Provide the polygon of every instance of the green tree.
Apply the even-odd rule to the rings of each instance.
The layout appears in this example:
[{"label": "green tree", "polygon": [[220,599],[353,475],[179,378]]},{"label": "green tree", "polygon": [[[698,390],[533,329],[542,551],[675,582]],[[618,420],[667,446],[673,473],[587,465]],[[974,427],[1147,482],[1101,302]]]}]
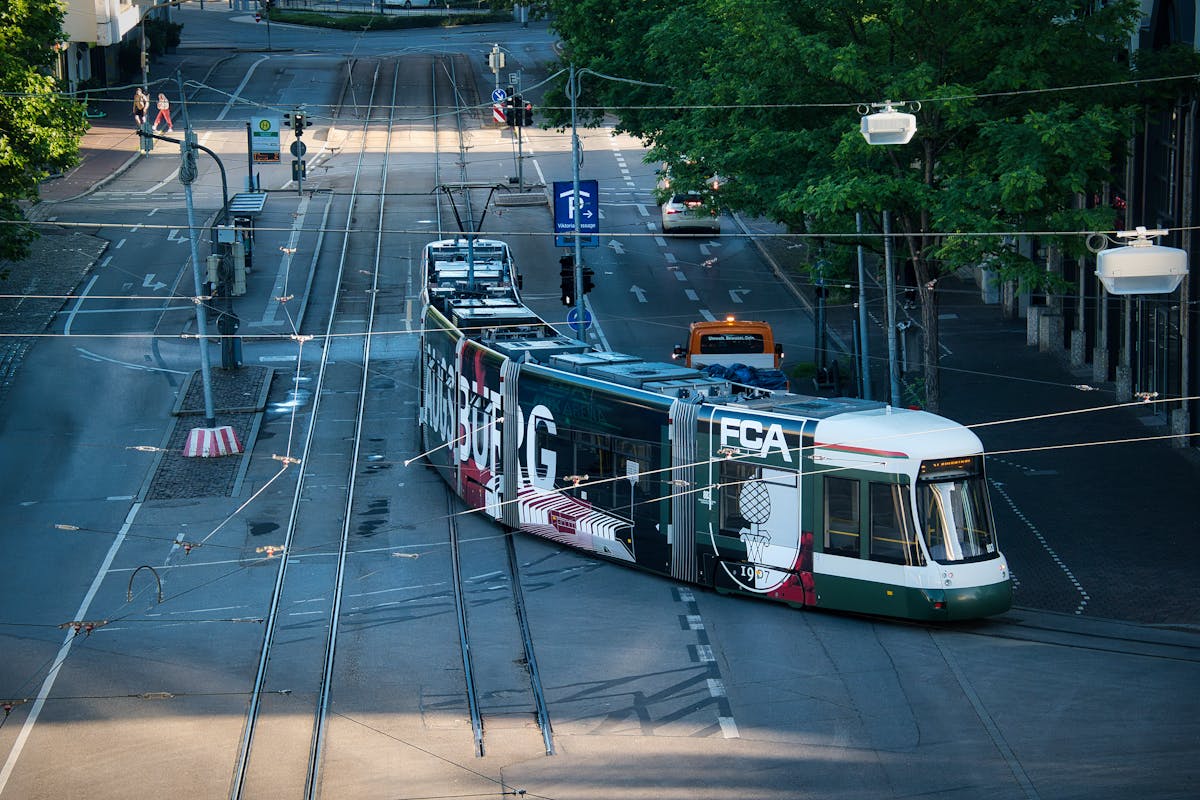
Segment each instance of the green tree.
[{"label": "green tree", "polygon": [[28,254],[29,244],[36,235],[32,227],[26,224],[20,202],[37,200],[39,183],[51,174],[68,169],[78,162],[79,141],[87,126],[83,104],[60,94],[56,81],[49,73],[56,57],[55,45],[63,41],[62,24],[65,7],[56,0],[5,0],[0,6],[0,259],[19,260]]},{"label": "green tree", "polygon": [[[925,335],[923,357],[927,408],[937,410],[941,398],[938,374],[938,278],[964,265],[986,262],[1035,282],[1046,280],[1046,272],[1018,250],[1017,233],[1031,231],[1090,231],[1112,229],[1112,211],[1078,202],[1106,185],[1134,123],[1132,92],[1100,85],[1131,79],[1126,49],[1140,14],[1137,0],[989,0],[646,0],[550,0],[567,62],[615,75],[668,84],[670,89],[640,89],[594,82],[593,102],[619,113],[622,128],[647,140],[653,157],[728,179],[722,189],[722,205],[770,217],[801,233],[838,234],[853,232],[855,212],[891,212],[899,259],[908,259],[915,272]],[[917,135],[907,146],[871,147],[859,135],[859,104],[886,100],[920,100]],[[1041,237],[1068,254],[1080,252],[1085,236]]]}]

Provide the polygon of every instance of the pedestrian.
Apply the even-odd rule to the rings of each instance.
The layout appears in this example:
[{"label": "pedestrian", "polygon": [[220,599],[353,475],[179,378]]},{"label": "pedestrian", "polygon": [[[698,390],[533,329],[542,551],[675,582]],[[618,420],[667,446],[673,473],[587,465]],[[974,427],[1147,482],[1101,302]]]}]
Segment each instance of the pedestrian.
[{"label": "pedestrian", "polygon": [[173,133],[173,126],[170,114],[170,104],[165,94],[158,93],[157,105],[158,113],[155,119],[153,127],[154,132],[158,132],[160,122],[165,119],[168,133]]},{"label": "pedestrian", "polygon": [[136,126],[140,129],[144,126],[149,105],[149,97],[143,89],[138,87],[135,92],[133,100],[133,115]]}]

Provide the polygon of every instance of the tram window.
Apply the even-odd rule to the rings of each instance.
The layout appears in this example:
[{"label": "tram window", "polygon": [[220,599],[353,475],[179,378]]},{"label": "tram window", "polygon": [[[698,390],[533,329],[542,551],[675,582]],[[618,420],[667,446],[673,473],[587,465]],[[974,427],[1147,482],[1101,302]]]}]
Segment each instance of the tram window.
[{"label": "tram window", "polygon": [[908,513],[907,499],[908,493],[906,485],[871,483],[869,492],[870,514],[870,560],[893,563],[915,565],[924,563],[916,544],[916,540]]},{"label": "tram window", "polygon": [[982,479],[974,478],[966,480],[925,483],[918,484],[918,508],[930,555],[933,560],[944,564],[960,561],[993,558],[996,554],[986,487]]},{"label": "tram window", "polygon": [[844,478],[824,477],[824,503],[825,525],[824,552],[834,554],[855,557],[860,556],[860,512],[859,481]]},{"label": "tram window", "polygon": [[742,531],[750,528],[750,522],[742,515],[740,502],[743,486],[748,482],[756,480],[760,477],[760,470],[758,466],[737,461],[721,460],[719,470],[721,531],[723,535],[738,537]]}]

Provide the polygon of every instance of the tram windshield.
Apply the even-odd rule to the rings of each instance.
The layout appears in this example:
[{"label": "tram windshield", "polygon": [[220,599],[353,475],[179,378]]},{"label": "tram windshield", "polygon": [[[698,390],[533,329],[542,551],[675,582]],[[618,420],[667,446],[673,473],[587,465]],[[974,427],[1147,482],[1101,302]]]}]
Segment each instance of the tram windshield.
[{"label": "tram windshield", "polygon": [[923,534],[932,559],[943,564],[992,558],[998,556],[985,480],[981,468],[977,474],[944,480],[926,480],[918,483],[917,499]]}]

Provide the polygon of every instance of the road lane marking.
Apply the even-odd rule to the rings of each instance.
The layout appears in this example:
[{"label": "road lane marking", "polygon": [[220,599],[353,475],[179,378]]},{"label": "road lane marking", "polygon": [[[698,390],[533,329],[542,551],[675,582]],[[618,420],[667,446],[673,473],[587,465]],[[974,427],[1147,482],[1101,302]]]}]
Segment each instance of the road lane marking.
[{"label": "road lane marking", "polygon": [[[25,722],[15,740],[6,762],[0,770],[0,795],[4,792],[5,787],[14,770],[17,761],[49,696],[61,668],[68,657],[74,641],[78,634],[74,628],[68,627],[66,635]],[[141,508],[141,503],[134,503],[117,535],[114,539],[84,598],[74,619],[80,621],[87,619],[90,607],[116,555]]]},{"label": "road lane marking", "polygon": [[74,306],[68,315],[64,329],[64,336],[71,336],[71,327],[75,316],[90,291],[99,277],[94,273],[91,279],[85,288],[82,294],[78,297]]}]

